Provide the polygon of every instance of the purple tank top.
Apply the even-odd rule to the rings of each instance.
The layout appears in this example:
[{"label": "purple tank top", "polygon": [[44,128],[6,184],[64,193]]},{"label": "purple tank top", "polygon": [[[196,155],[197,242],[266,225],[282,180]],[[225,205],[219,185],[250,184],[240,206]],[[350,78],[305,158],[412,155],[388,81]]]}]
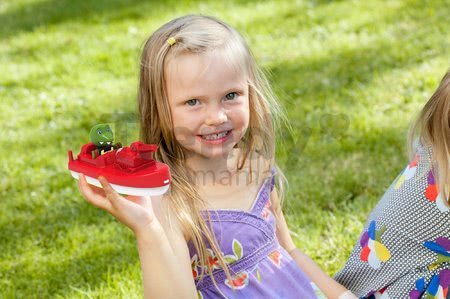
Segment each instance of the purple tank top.
[{"label": "purple tank top", "polygon": [[[214,278],[219,288],[215,287],[211,278],[206,270],[203,280],[199,280],[201,272],[198,256],[192,243],[189,242],[192,270],[198,293],[198,298],[299,298],[308,299],[317,297],[308,278],[284,249],[280,245],[276,237],[276,220],[270,209],[270,193],[274,185],[274,174],[272,177],[265,180],[260,189],[252,208],[249,212],[237,210],[209,210],[211,222],[219,248],[229,266],[231,277],[231,281],[227,278],[224,271],[220,269],[217,259],[212,250],[208,248],[208,267],[212,267]],[[202,215],[208,220],[206,211]]]}]

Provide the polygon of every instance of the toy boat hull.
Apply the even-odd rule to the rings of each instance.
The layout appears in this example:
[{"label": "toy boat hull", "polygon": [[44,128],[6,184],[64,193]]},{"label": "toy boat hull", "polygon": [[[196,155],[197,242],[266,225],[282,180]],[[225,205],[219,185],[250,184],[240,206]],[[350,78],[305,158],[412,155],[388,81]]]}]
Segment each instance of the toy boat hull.
[{"label": "toy boat hull", "polygon": [[[110,183],[111,186],[117,193],[138,196],[156,196],[163,195],[169,189],[169,185],[159,187],[147,188],[139,188],[119,185]],[[86,181],[90,184],[102,188],[100,182],[96,179],[92,177],[85,175]],[[70,171],[73,178],[79,180],[79,173],[74,171]]]}]

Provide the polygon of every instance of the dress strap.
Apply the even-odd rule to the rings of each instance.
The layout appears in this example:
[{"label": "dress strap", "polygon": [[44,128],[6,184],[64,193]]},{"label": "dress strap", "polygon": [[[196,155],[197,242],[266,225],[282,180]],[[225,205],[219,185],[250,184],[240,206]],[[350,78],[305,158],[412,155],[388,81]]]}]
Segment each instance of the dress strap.
[{"label": "dress strap", "polygon": [[275,177],[276,169],[274,166],[271,170],[271,176],[265,179],[256,197],[255,202],[251,210],[251,213],[258,215],[262,212],[265,206],[269,200],[270,199],[270,195],[274,187],[275,183]]}]

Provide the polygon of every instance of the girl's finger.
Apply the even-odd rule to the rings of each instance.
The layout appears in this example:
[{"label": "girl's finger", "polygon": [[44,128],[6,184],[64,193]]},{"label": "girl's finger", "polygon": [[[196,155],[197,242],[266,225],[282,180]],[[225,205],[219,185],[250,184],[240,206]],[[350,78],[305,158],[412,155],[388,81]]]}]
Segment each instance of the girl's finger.
[{"label": "girl's finger", "polygon": [[126,199],[132,202],[144,207],[145,208],[151,208],[151,200],[150,196],[132,196],[130,195],[126,197]]},{"label": "girl's finger", "polygon": [[109,183],[104,177],[100,176],[98,179],[104,190],[106,197],[109,201],[113,207],[117,208],[117,206],[121,201],[122,198],[121,197],[112,187]]},{"label": "girl's finger", "polygon": [[147,200],[147,198],[142,196],[136,196],[129,195],[129,196],[125,197],[129,200],[135,203],[140,204],[145,203]]},{"label": "girl's finger", "polygon": [[103,196],[101,196],[98,192],[94,192],[91,188],[89,184],[88,184],[84,175],[80,174],[79,176],[78,185],[80,191],[87,201],[89,202],[95,206],[103,209],[109,211],[111,210],[111,205],[109,201]]},{"label": "girl's finger", "polygon": [[96,185],[89,185],[90,188],[94,193],[104,197],[106,197],[105,193],[103,189],[103,188],[95,186]]}]

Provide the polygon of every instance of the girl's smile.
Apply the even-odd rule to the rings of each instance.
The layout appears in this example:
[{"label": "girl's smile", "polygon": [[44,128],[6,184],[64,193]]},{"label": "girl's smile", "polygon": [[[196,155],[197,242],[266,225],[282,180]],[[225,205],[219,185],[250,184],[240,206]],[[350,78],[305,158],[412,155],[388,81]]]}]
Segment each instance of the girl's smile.
[{"label": "girl's smile", "polygon": [[214,133],[206,135],[198,135],[198,137],[200,137],[202,141],[203,142],[211,144],[220,144],[225,142],[231,135],[232,130],[226,130],[228,131],[217,132],[219,133]]}]

